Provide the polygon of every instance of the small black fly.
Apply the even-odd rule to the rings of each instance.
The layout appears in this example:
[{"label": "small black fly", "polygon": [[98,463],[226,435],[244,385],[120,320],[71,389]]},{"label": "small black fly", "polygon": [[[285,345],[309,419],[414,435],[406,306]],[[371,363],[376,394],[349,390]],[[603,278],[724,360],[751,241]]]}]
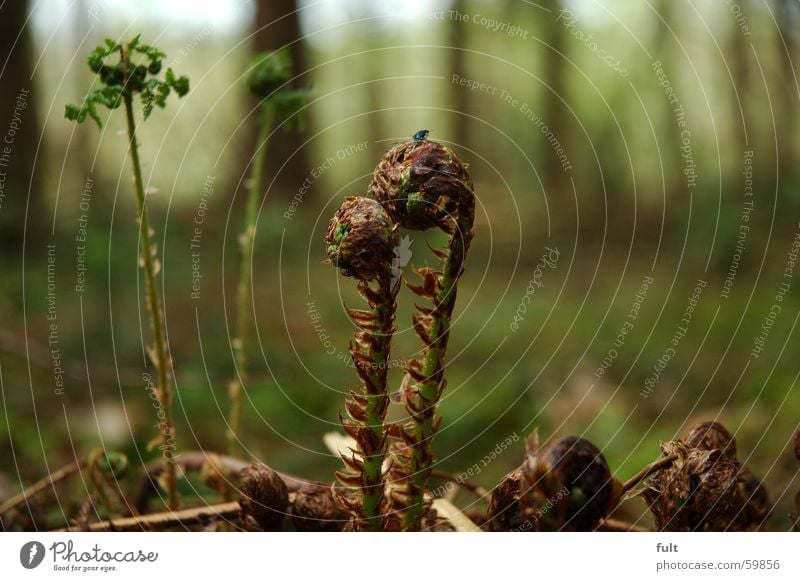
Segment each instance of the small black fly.
[{"label": "small black fly", "polygon": [[430,132],[429,130],[425,129],[416,132],[412,137],[413,140],[417,143],[421,143],[421,142],[426,140]]}]

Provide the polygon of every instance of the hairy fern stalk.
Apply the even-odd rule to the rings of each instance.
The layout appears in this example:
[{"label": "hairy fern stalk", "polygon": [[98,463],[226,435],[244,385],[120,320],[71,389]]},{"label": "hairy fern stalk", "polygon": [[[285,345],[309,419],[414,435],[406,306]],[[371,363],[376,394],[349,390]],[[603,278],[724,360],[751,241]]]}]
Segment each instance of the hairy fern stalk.
[{"label": "hairy fern stalk", "polygon": [[252,310],[253,256],[258,208],[264,186],[263,169],[265,164],[269,137],[278,121],[282,121],[286,130],[302,129],[304,124],[303,109],[310,95],[310,90],[302,88],[294,89],[287,86],[292,76],[292,62],[288,49],[284,48],[274,52],[257,54],[248,67],[246,81],[249,91],[259,100],[257,117],[258,133],[247,196],[245,220],[243,231],[239,238],[241,260],[237,293],[236,336],[232,343],[237,375],[228,382],[228,392],[230,403],[227,436],[230,453],[235,453],[239,449],[242,409],[242,393],[245,388],[248,371],[248,350],[253,321]]},{"label": "hairy fern stalk", "polygon": [[370,189],[371,195],[382,203],[398,223],[405,228],[423,230],[438,227],[449,235],[445,250],[432,250],[441,262],[441,270],[424,268],[417,271],[422,278],[421,284],[408,286],[416,295],[428,301],[430,306],[415,305],[413,328],[423,344],[421,355],[407,362],[402,391],[409,422],[392,430],[397,439],[393,449],[394,461],[390,480],[396,485],[392,491],[391,514],[403,530],[419,530],[427,508],[424,495],[434,458],[431,443],[441,421],[436,414],[436,407],[446,384],[444,376],[445,358],[457,293],[457,284],[464,271],[466,257],[473,235],[475,201],[472,181],[466,167],[450,149],[436,142],[425,139],[415,139],[398,144],[390,150],[376,167]]},{"label": "hairy fern stalk", "polygon": [[[170,93],[174,91],[180,98],[190,90],[187,77],[177,77],[169,67],[163,80],[158,77],[165,55],[156,48],[140,42],[138,35],[123,45],[107,38],[104,46],[98,46],[88,57],[89,68],[101,79],[101,87],[87,94],[80,106],[66,105],[65,115],[68,119],[81,123],[89,116],[102,128],[102,120],[98,111],[98,104],[113,110],[124,104],[125,111],[141,245],[139,263],[144,273],[148,308],[153,344],[147,351],[157,373],[155,392],[160,405],[159,420],[159,437],[153,441],[164,453],[167,464],[162,483],[166,491],[170,508],[178,508],[177,473],[175,458],[175,431],[172,414],[171,364],[165,329],[164,314],[156,283],[160,267],[154,233],[150,226],[137,139],[134,109],[134,97],[137,93],[141,99],[143,118],[147,119],[156,107],[163,108]],[[113,65],[108,61],[118,54],[120,59]]]},{"label": "hairy fern stalk", "polygon": [[384,516],[386,508],[384,462],[387,451],[387,434],[385,418],[389,402],[387,379],[392,335],[395,330],[394,324],[397,293],[400,286],[393,275],[392,256],[397,243],[396,227],[379,203],[365,198],[348,198],[331,221],[326,239],[328,256],[344,275],[357,278],[359,292],[369,305],[369,310],[347,309],[357,328],[350,343],[350,353],[361,384],[361,393],[352,392],[345,403],[347,415],[342,421],[345,431],[357,442],[352,457],[342,456],[346,469],[337,473],[337,479],[349,490],[337,492],[337,499],[340,505],[352,514],[354,530],[382,530],[385,526]]}]

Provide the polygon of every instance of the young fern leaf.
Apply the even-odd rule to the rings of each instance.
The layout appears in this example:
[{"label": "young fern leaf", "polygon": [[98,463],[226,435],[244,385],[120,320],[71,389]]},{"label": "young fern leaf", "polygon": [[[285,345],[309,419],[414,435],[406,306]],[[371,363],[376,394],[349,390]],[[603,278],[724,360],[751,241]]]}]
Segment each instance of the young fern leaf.
[{"label": "young fern leaf", "polygon": [[[172,397],[171,364],[165,331],[164,314],[155,279],[160,269],[153,229],[150,228],[140,161],[132,99],[138,93],[143,101],[145,119],[151,114],[154,104],[163,107],[172,88],[180,97],[188,92],[189,82],[186,77],[176,77],[170,70],[165,81],[158,78],[164,54],[152,47],[141,44],[138,35],[126,43],[119,43],[111,39],[105,39],[105,45],[96,47],[90,54],[87,60],[89,67],[100,79],[102,86],[86,95],[79,106],[68,105],[64,108],[66,118],[82,124],[89,116],[102,128],[102,120],[98,111],[99,104],[111,110],[125,104],[130,157],[131,157],[141,243],[139,258],[144,274],[153,345],[147,349],[157,371],[155,390],[164,417],[159,422],[159,434],[157,441],[168,461],[163,481],[171,508],[178,508],[177,471],[174,455],[175,432],[171,408]],[[110,63],[114,56],[118,57],[115,63]]]}]

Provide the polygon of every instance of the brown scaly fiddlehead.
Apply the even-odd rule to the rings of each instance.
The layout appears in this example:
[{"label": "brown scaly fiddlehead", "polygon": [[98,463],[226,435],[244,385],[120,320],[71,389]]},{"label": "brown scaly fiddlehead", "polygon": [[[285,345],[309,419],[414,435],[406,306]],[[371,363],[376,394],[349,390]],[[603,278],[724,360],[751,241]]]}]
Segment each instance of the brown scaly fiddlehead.
[{"label": "brown scaly fiddlehead", "polygon": [[330,487],[324,487],[317,485],[308,485],[300,488],[297,492],[292,508],[292,521],[296,530],[303,532],[339,532],[350,519],[350,514],[338,507]]},{"label": "brown scaly fiddlehead", "polygon": [[521,466],[505,476],[492,492],[483,529],[490,531],[536,532],[543,531],[594,531],[617,504],[624,485],[612,476],[606,460],[598,448],[583,438],[572,436],[561,438],[541,447],[535,431],[526,443],[526,457]]},{"label": "brown scaly fiddlehead", "polygon": [[621,494],[622,484],[612,476],[608,465],[601,451],[588,440],[574,436],[564,437],[540,448],[534,435],[533,441],[529,441],[527,457],[521,468],[523,479],[521,486],[520,499],[526,523],[524,530],[539,531],[593,531],[616,505]]},{"label": "brown scaly fiddlehead", "polygon": [[473,234],[475,201],[472,181],[466,166],[448,147],[426,139],[415,139],[398,144],[388,151],[375,169],[369,193],[385,207],[395,221],[404,228],[422,230],[439,227],[450,236],[445,250],[432,250],[442,263],[441,270],[425,268],[417,270],[423,279],[421,285],[408,285],[415,294],[430,301],[431,307],[416,306],[413,321],[414,330],[423,342],[421,354],[407,363],[402,394],[410,420],[404,425],[393,428],[398,439],[393,448],[394,461],[391,478],[398,486],[392,491],[392,520],[397,521],[393,527],[418,531],[426,511],[424,492],[433,464],[431,443],[440,422],[436,414],[436,406],[445,387],[444,364],[458,281],[464,271],[465,259]]},{"label": "brown scaly fiddlehead", "polygon": [[383,467],[387,448],[387,435],[384,421],[389,402],[387,379],[391,339],[393,335],[396,300],[399,285],[393,274],[392,259],[397,243],[397,227],[379,202],[361,197],[352,197],[346,199],[329,224],[326,239],[328,258],[344,275],[358,279],[358,289],[369,305],[369,310],[347,309],[357,327],[350,344],[350,353],[361,383],[361,393],[352,392],[346,402],[347,417],[342,419],[344,430],[357,442],[352,457],[342,456],[347,471],[337,473],[338,480],[350,490],[336,489],[337,502],[352,514],[354,530],[380,530],[384,527],[385,497],[385,476]]},{"label": "brown scaly fiddlehead", "polygon": [[239,501],[241,512],[241,519],[246,529],[256,531],[280,531],[286,515],[286,508],[289,502],[288,489],[285,483],[278,473],[262,463],[254,463],[242,471],[240,484],[241,490]]},{"label": "brown scaly fiddlehead", "polygon": [[658,530],[679,531],[754,531],[764,527],[772,512],[772,506],[765,488],[754,474],[737,460],[736,443],[730,432],[717,422],[706,422],[694,426],[684,439],[662,443],[662,456],[675,455],[677,460],[651,478],[642,494],[655,518]]}]

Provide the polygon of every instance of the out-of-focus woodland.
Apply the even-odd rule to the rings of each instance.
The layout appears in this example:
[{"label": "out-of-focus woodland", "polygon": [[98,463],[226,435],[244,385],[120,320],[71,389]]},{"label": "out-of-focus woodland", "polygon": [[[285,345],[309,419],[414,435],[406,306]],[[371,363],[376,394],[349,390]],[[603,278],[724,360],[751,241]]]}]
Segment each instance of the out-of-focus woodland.
[{"label": "out-of-focus woodland", "polygon": [[[162,2],[5,2],[0,13],[0,138],[9,138],[0,210],[0,394],[0,498],[99,445],[124,452],[136,466],[158,455],[144,446],[155,434],[152,400],[147,395],[147,324],[122,115],[111,115],[102,131],[64,120],[64,103],[78,102],[93,81],[84,57],[106,37],[127,38],[139,32],[167,52],[165,63],[191,78],[191,92],[140,126],[142,160],[159,250],[169,346],[176,370],[175,415],[179,450],[226,449],[227,384],[234,372],[232,340],[241,229],[258,110],[243,81],[244,70],[253,53],[289,45],[299,75],[292,84],[314,87],[302,132],[276,131],[270,136],[254,253],[254,334],[241,433],[246,452],[280,470],[329,482],[341,462],[323,445],[322,434],[338,429],[344,397],[357,381],[346,349],[353,327],[343,307],[359,303],[355,288],[326,265],[322,240],[329,217],[345,196],[364,194],[376,161],[392,143],[425,128],[469,162],[478,200],[474,242],[460,290],[448,355],[448,386],[439,409],[444,420],[436,441],[437,468],[457,475],[479,465],[471,481],[489,487],[521,461],[522,443],[483,463],[506,437],[581,435],[596,443],[623,479],[659,456],[658,443],[675,437],[696,421],[718,419],[736,434],[740,456],[772,491],[776,528],[785,529],[798,476],[790,442],[798,426],[800,275],[791,247],[800,233],[798,150],[800,4],[791,0],[628,0],[505,2],[471,0],[294,2],[286,1]],[[431,261],[427,243],[442,244],[439,233],[412,233],[405,243],[406,273]],[[395,352],[414,353],[410,299],[399,301]],[[399,386],[399,364],[390,377]]]}]

